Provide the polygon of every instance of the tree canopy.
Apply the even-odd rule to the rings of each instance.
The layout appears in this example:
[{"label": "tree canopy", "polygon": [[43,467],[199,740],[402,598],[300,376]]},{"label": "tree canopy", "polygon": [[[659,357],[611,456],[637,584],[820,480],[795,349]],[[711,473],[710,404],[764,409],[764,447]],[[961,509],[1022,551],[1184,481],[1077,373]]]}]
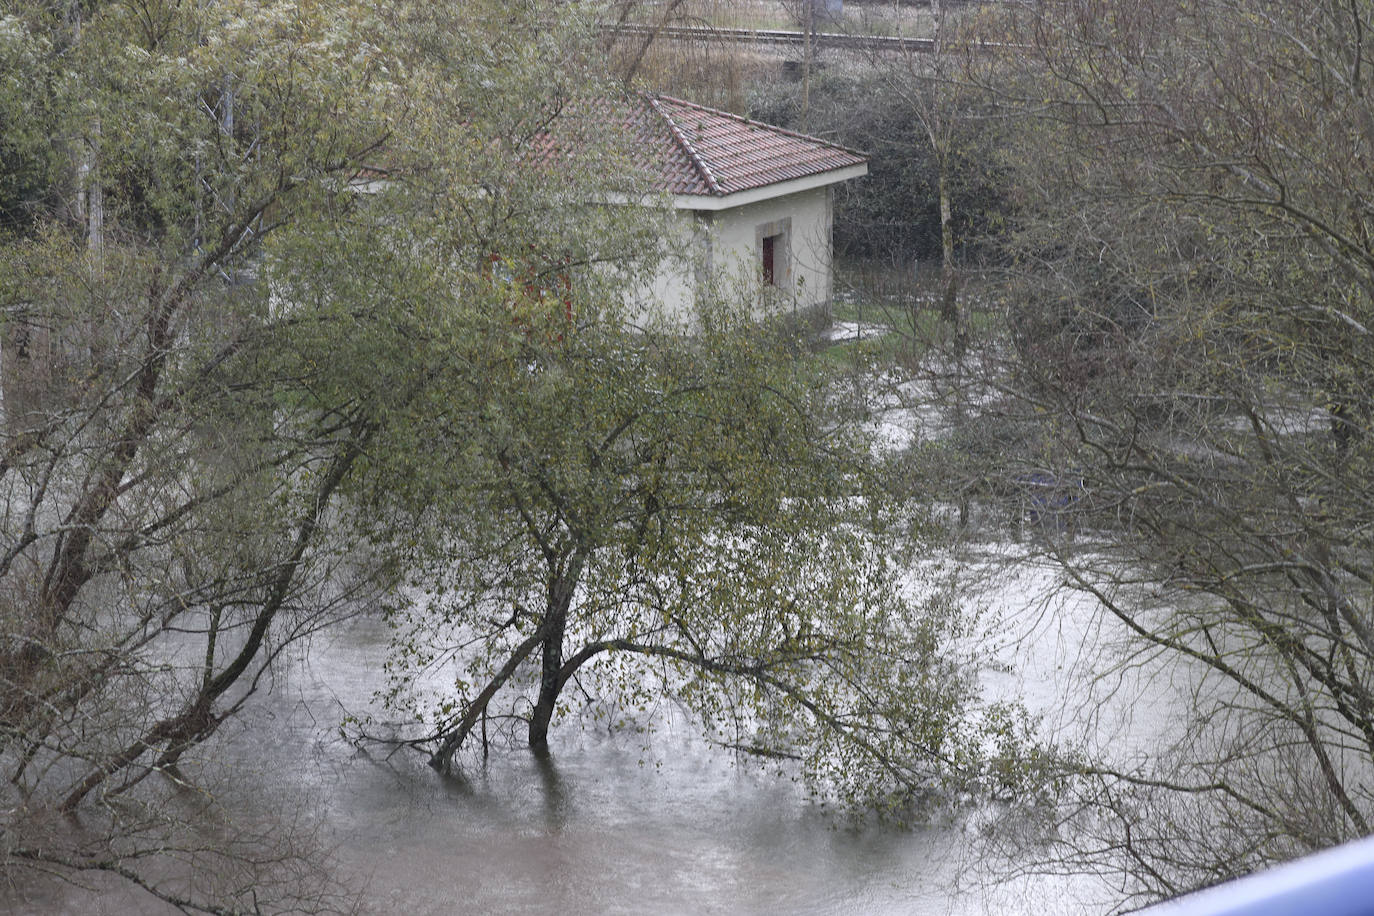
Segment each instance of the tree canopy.
[{"label": "tree canopy", "polygon": [[[558,259],[609,257],[614,233],[595,220],[581,228],[566,207],[578,175],[553,183],[514,179],[518,149],[567,97],[551,87],[589,86],[552,48],[579,48],[577,23],[540,29],[537,43],[515,39],[473,3],[445,13],[432,7],[280,3],[111,4],[10,4],[0,25],[0,106],[5,118],[0,274],[3,396],[0,489],[5,521],[0,563],[0,758],[6,772],[2,864],[70,874],[105,871],[139,883],[164,900],[194,911],[272,905],[294,912],[330,904],[329,882],[293,890],[273,877],[299,875],[289,856],[261,848],[230,850],[189,840],[163,804],[165,788],[187,784],[186,756],[241,708],[287,644],[355,612],[391,583],[391,568],[344,532],[339,496],[363,455],[386,447],[387,418],[421,387],[406,361],[411,334],[438,332],[442,309],[498,250],[530,255],[537,227]],[[137,864],[154,851],[191,860],[174,881],[154,883]],[[365,193],[378,172],[409,175],[388,194]],[[250,875],[227,892],[215,882],[234,861]],[[53,828],[55,812],[79,814],[90,830]],[[536,7],[502,7],[504,17],[535,17]]]},{"label": "tree canopy", "polygon": [[[412,588],[390,612],[396,631],[389,702],[427,727],[389,738],[426,749],[434,766],[446,770],[480,723],[544,749],[554,717],[577,708],[587,720],[638,720],[633,711],[668,696],[692,712],[717,742],[768,757],[802,758],[817,790],[851,802],[892,804],[898,814],[916,792],[977,779],[991,729],[977,709],[975,686],[952,644],[968,621],[946,596],[908,595],[892,534],[909,534],[910,506],[886,506],[874,472],[871,445],[832,405],[832,387],[780,337],[738,315],[715,313],[696,336],[628,329],[617,321],[540,335],[483,317],[442,343],[426,388],[398,421],[414,446],[368,459],[358,497],[381,542],[405,530],[414,541],[406,560]],[[446,460],[418,470],[411,457],[420,450],[438,450]]]},{"label": "tree canopy", "polygon": [[1245,0],[1119,4],[1068,0],[1008,11],[1001,36],[1026,52],[992,92],[1024,117],[1020,142],[1005,156],[1015,187],[1006,335],[998,343],[1000,390],[1014,392],[1017,420],[1033,430],[1023,459],[1071,482],[1077,530],[1100,534],[1089,550],[1055,537],[1050,547],[1073,585],[1091,593],[1139,641],[1139,658],[1169,657],[1196,678],[1192,712],[1175,745],[1144,762],[1095,757],[1081,793],[1065,803],[1079,818],[1055,848],[1078,867],[1126,872],[1143,898],[1171,895],[1369,832],[1374,751],[1370,698],[1371,506],[1371,295],[1369,147],[1368,4],[1284,4]]},{"label": "tree canopy", "polygon": [[[431,706],[414,706],[427,729],[400,736],[449,768],[480,715],[526,722],[525,741],[543,748],[574,684],[595,710],[658,693],[683,701],[720,743],[804,760],[822,790],[899,810],[919,792],[981,777],[986,753],[1014,754],[1018,737],[1001,710],[985,716],[952,648],[964,619],[952,602],[907,596],[888,538],[896,521],[872,486],[869,447],[795,348],[737,316],[739,303],[704,314],[693,338],[627,325],[624,301],[660,248],[662,210],[606,204],[639,193],[625,140],[589,127],[569,155],[538,166],[550,123],[604,86],[579,9],[538,4],[327,4],[225,1],[216,3],[12,3],[0,23],[0,160],[0,382],[0,500],[6,519],[0,551],[0,868],[116,875],[189,912],[342,907],[327,872],[306,883],[288,836],[277,852],[192,839],[214,797],[185,817],[168,812],[166,793],[210,777],[194,751],[247,704],[291,643],[383,601],[397,630],[392,701],[404,707],[428,666],[448,663]],[[99,829],[65,829],[55,813]]]}]

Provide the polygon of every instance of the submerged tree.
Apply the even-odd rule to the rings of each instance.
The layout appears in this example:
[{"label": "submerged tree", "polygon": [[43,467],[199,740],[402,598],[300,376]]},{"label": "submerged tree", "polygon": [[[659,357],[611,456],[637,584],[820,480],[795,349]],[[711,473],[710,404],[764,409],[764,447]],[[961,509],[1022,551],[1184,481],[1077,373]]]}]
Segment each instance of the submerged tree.
[{"label": "submerged tree", "polygon": [[446,457],[419,474],[382,456],[368,464],[364,500],[382,538],[399,529],[414,533],[412,589],[390,613],[396,632],[389,703],[430,723],[423,733],[395,738],[427,752],[434,767],[447,770],[477,730],[518,725],[529,747],[545,749],[553,721],[579,707],[585,717],[637,720],[630,710],[671,698],[698,716],[713,740],[754,754],[802,759],[817,788],[855,802],[900,805],[920,793],[980,779],[994,732],[1013,742],[1005,718],[987,717],[954,642],[968,622],[946,596],[908,597],[889,537],[908,507],[887,508],[873,478],[868,442],[833,410],[825,380],[778,335],[735,315],[711,314],[697,335],[627,330],[618,318],[596,320],[577,302],[577,320],[567,323],[559,305],[531,328],[474,314],[437,354],[428,387],[401,422],[415,438]]},{"label": "submerged tree", "polygon": [[[346,909],[329,873],[307,869],[293,847],[274,853],[272,831],[237,832],[203,787],[214,776],[195,749],[238,713],[290,643],[355,611],[392,580],[391,569],[348,539],[339,498],[362,456],[396,446],[382,437],[389,419],[425,382],[409,361],[409,341],[459,290],[446,270],[457,261],[476,269],[493,250],[523,251],[538,216],[563,213],[553,193],[487,194],[565,86],[580,81],[562,59],[583,37],[543,19],[537,43],[495,41],[487,8],[324,6],[291,3],[10,5],[0,24],[0,105],[7,127],[1,156],[16,165],[0,188],[3,422],[0,438],[0,767],[0,868],[71,876],[115,874],[188,911]],[[385,169],[436,179],[374,194]],[[565,218],[559,256],[597,254],[572,244],[580,227]],[[541,17],[542,9],[502,5],[503,15]],[[406,247],[390,247],[407,223]]]},{"label": "submerged tree", "polygon": [[[231,893],[248,900],[256,881],[265,893],[294,866],[265,847],[212,850],[186,836],[146,777],[161,773],[180,783],[187,753],[236,711],[284,643],[337,617],[358,581],[320,550],[325,509],[370,432],[362,413],[346,403],[327,413],[284,396],[303,376],[269,304],[261,254],[282,225],[326,224],[351,174],[387,133],[376,106],[374,63],[352,55],[369,27],[359,11],[337,20],[280,4],[221,4],[211,8],[12,4],[0,30],[6,93],[5,101],[10,154],[22,161],[27,188],[9,185],[0,272],[4,317],[0,500],[5,520],[0,563],[0,758],[5,774],[0,868],[119,875],[188,910],[217,905],[203,886],[237,860],[246,876]],[[138,862],[159,848],[206,880],[154,884]],[[318,884],[281,905],[305,909],[327,904]],[[62,830],[58,812],[80,819]],[[271,862],[252,876],[251,861]]]},{"label": "submerged tree", "polygon": [[[8,126],[0,156],[19,165],[0,188],[3,421],[0,496],[6,522],[0,556],[0,866],[62,875],[115,874],[190,912],[338,907],[328,873],[294,888],[301,860],[266,848],[262,832],[231,849],[199,748],[248,702],[286,646],[390,592],[404,569],[442,596],[430,617],[396,599],[394,617],[472,645],[481,682],[457,685],[428,738],[436,764],[447,765],[482,712],[523,714],[540,746],[572,684],[604,677],[610,697],[620,660],[648,660],[732,742],[834,763],[832,779],[875,796],[969,773],[1002,720],[963,724],[971,688],[940,652],[960,618],[939,604],[913,616],[897,594],[860,471],[847,460],[862,448],[841,425],[818,420],[824,392],[735,321],[722,318],[695,341],[627,330],[623,303],[660,239],[655,208],[605,205],[641,196],[624,145],[576,112],[601,86],[591,33],[572,8],[552,20],[545,3],[438,5],[20,4],[0,24],[0,108]],[[539,660],[528,703],[503,690],[528,674],[524,658]],[[550,145],[550,124],[562,117],[576,142]],[[751,709],[748,734],[725,726],[727,713]]]}]

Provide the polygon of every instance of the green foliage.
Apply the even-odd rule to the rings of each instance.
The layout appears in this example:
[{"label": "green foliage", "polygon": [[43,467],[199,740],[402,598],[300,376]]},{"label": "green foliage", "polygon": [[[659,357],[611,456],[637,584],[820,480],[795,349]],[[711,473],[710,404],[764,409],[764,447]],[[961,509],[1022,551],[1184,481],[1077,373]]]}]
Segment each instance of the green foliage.
[{"label": "green foliage", "polygon": [[[6,120],[3,156],[21,163],[0,202],[19,224],[0,241],[3,426],[0,430],[0,509],[7,520],[0,549],[0,765],[5,771],[0,869],[29,866],[68,875],[108,870],[184,907],[305,911],[320,900],[248,898],[300,864],[286,835],[281,858],[267,848],[221,851],[263,866],[235,895],[197,888],[186,899],[133,864],[175,849],[200,826],[168,814],[161,773],[186,785],[178,765],[240,708],[287,644],[342,618],[395,578],[390,556],[369,553],[346,527],[338,496],[360,456],[409,448],[418,467],[439,455],[403,434],[406,405],[426,390],[423,346],[455,330],[448,306],[492,282],[487,257],[501,251],[515,263],[503,288],[523,302],[516,310],[487,297],[508,337],[541,318],[532,289],[548,266],[591,272],[582,262],[609,259],[621,216],[586,206],[598,184],[515,177],[524,145],[549,115],[541,89],[563,66],[553,47],[577,49],[579,29],[545,24],[538,53],[504,38],[506,23],[471,3],[453,16],[425,7],[230,2],[210,4],[11,4],[0,32],[0,110]],[[42,834],[44,819],[75,810],[99,820],[98,845],[73,832]],[[453,35],[446,60],[420,54],[415,38],[439,23]],[[366,165],[405,177],[370,195],[353,180]],[[547,248],[533,244],[548,217]]]},{"label": "green foliage", "polygon": [[35,211],[52,202],[48,199],[58,159],[51,139],[56,133],[52,112],[47,108],[42,87],[54,77],[50,67],[51,51],[43,37],[30,32],[17,16],[0,17],[0,231],[23,232],[32,224]]},{"label": "green foliage", "polygon": [[[690,703],[716,740],[806,757],[817,785],[856,799],[886,798],[973,777],[990,732],[970,711],[973,687],[943,647],[962,632],[953,606],[905,599],[883,503],[864,465],[870,445],[834,411],[828,381],[792,356],[792,346],[725,309],[702,315],[695,337],[626,328],[625,297],[654,267],[663,211],[612,203],[644,196],[624,141],[584,114],[603,91],[587,23],[539,4],[389,5],[227,1],[212,3],[11,4],[0,26],[0,158],[16,164],[0,188],[8,233],[0,240],[1,506],[6,521],[0,555],[0,869],[27,865],[69,876],[107,870],[182,908],[302,911],[319,901],[248,899],[298,862],[248,849],[241,863],[268,863],[229,892],[169,885],[130,865],[201,840],[167,806],[163,774],[185,787],[181,764],[246,702],[285,647],[388,594],[399,640],[390,663],[400,704],[437,663],[447,679],[420,743],[446,766],[481,712],[526,718],[536,747],[577,686],[597,710],[669,694]],[[95,846],[76,833],[40,834],[46,818],[73,811],[100,819]],[[577,135],[567,148],[549,148],[552,125]]]},{"label": "green foliage", "polygon": [[[889,805],[896,814],[919,793],[972,779],[984,754],[974,685],[950,648],[964,621],[958,609],[938,598],[910,597],[889,535],[896,527],[869,470],[870,443],[832,405],[830,381],[811,360],[798,360],[786,339],[722,309],[704,316],[698,335],[628,330],[618,321],[529,326],[466,299],[460,326],[434,352],[424,387],[388,432],[403,448],[369,457],[354,494],[380,543],[401,531],[411,583],[390,612],[395,631],[387,702],[427,730],[404,740],[434,749],[432,763],[447,768],[480,717],[492,718],[505,734],[514,720],[530,722],[529,742],[543,745],[549,719],[580,707],[583,720],[625,725],[625,713],[673,697],[690,708],[713,741],[766,756],[798,757],[815,790],[861,806]],[[416,468],[416,454],[443,456]],[[510,293],[493,281],[489,298]]]}]

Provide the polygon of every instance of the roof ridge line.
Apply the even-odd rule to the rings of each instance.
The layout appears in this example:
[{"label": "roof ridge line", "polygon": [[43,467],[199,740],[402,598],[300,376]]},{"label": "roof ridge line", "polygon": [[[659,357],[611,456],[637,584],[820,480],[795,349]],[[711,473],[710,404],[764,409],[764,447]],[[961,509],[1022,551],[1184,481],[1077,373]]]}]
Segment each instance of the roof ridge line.
[{"label": "roof ridge line", "polygon": [[816,143],[859,156],[866,156],[862,151],[838,144],[823,138],[745,117],[728,111],[711,107],[679,98],[660,94],[651,97],[655,103],[660,98],[673,103],[697,109],[712,114],[728,118],[754,127]]},{"label": "roof ridge line", "polygon": [[[687,152],[689,159],[701,175],[712,193],[716,195],[725,195],[712,171],[694,145],[685,135],[672,116],[659,105],[659,95],[648,94],[647,99],[651,107],[666,123],[675,140]],[[680,101],[665,96],[675,102]]]}]

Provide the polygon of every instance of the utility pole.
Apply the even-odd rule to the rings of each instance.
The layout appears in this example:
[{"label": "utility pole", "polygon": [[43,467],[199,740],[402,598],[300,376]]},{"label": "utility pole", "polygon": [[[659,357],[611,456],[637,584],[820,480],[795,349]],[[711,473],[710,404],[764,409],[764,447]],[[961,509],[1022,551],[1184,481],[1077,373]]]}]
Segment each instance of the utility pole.
[{"label": "utility pole", "polygon": [[812,59],[814,46],[813,42],[814,8],[816,0],[803,0],[804,7],[803,20],[803,94],[802,103],[801,126],[803,132],[809,132],[809,102]]}]

